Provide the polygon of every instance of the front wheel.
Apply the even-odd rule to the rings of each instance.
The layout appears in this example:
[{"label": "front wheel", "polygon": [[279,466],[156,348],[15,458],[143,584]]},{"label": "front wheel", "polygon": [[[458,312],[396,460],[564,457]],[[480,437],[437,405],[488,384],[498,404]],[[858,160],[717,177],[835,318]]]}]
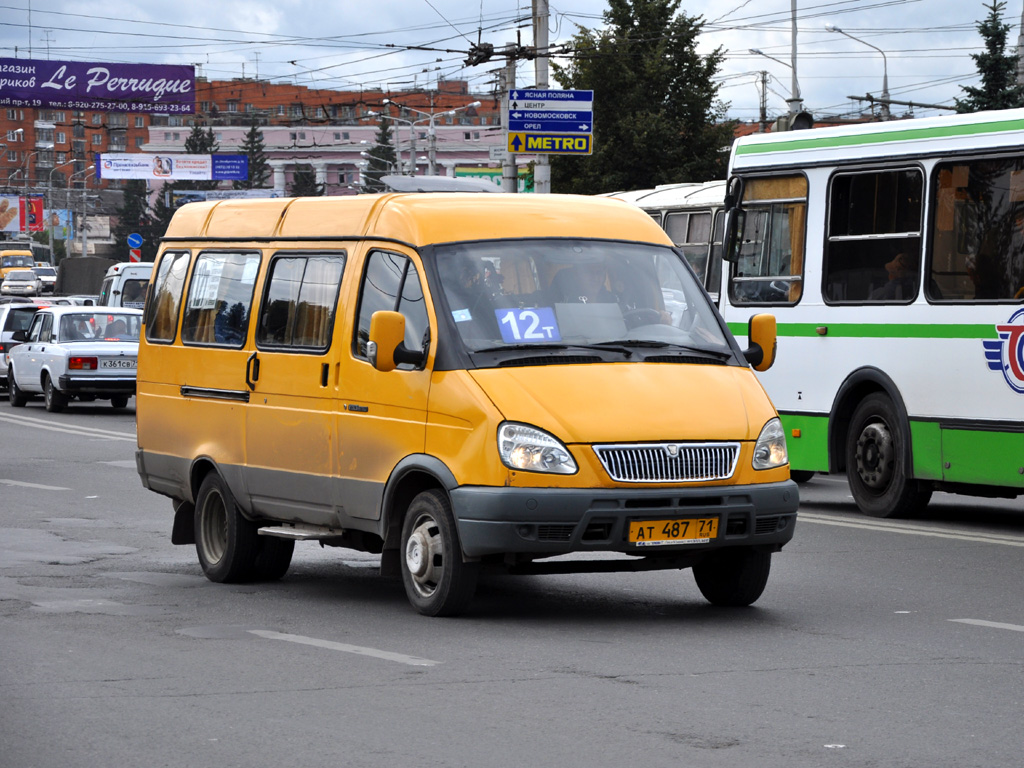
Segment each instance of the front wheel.
[{"label": "front wheel", "polygon": [[8,371],[8,393],[9,401],[12,407],[23,407],[27,404],[28,396],[18,386],[15,379],[14,369],[11,366]]},{"label": "front wheel", "polygon": [[45,409],[49,412],[54,413],[61,412],[68,405],[68,398],[56,388],[50,376],[46,376],[44,387],[44,393]]},{"label": "front wheel", "polygon": [[771,553],[742,549],[730,549],[711,554],[692,569],[696,583],[703,596],[713,605],[729,607],[743,607],[751,605],[760,597],[766,586],[770,571]]},{"label": "front wheel", "polygon": [[196,501],[195,514],[195,544],[200,565],[208,579],[220,583],[236,583],[250,581],[256,576],[256,565],[261,543],[258,538],[257,527],[242,516],[226,483],[217,473],[211,472],[203,481]]},{"label": "front wheel", "polygon": [[475,591],[479,567],[477,563],[467,563],[463,561],[453,514],[447,495],[437,489],[419,493],[413,500],[406,514],[401,537],[401,566],[402,578],[409,601],[421,614],[431,616],[449,616],[458,614],[466,609]]},{"label": "front wheel", "polygon": [[117,409],[121,409],[126,407],[129,398],[126,396],[114,396],[110,398],[112,407]]},{"label": "front wheel", "polygon": [[930,499],[931,491],[909,476],[904,458],[909,441],[909,430],[890,398],[882,394],[875,393],[865,398],[854,410],[846,443],[846,468],[850,489],[856,503],[862,512],[870,516],[885,518],[910,517],[924,509]]}]

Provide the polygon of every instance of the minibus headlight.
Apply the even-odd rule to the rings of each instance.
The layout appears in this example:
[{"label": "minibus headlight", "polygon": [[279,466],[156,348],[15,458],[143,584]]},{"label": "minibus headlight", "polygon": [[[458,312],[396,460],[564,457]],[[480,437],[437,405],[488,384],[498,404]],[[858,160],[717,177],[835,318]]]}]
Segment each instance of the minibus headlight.
[{"label": "minibus headlight", "polygon": [[773,418],[765,424],[759,436],[754,449],[752,465],[755,470],[760,470],[778,467],[789,463],[784,431],[779,418]]},{"label": "minibus headlight", "polygon": [[576,464],[567,448],[556,438],[546,432],[531,426],[515,423],[504,423],[499,428],[497,434],[499,454],[503,463],[511,469],[526,471],[565,474],[574,474],[577,470]]}]

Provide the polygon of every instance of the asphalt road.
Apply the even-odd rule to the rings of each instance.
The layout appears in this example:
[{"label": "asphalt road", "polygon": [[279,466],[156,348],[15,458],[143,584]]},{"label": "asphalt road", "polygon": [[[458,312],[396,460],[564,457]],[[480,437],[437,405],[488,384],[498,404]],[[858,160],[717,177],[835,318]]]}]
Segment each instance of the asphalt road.
[{"label": "asphalt road", "polygon": [[750,609],[715,609],[702,600],[689,572],[484,578],[471,614],[457,619],[425,619],[408,606],[400,583],[378,577],[373,556],[301,542],[286,579],[271,585],[219,586],[203,578],[193,548],[170,545],[171,502],[142,488],[134,468],[134,400],[123,413],[103,404],[75,404],[62,414],[47,414],[38,401],[21,410],[0,402],[0,765],[5,768],[208,766],[480,766],[792,768],[827,766],[961,768],[1021,765],[1024,682],[1024,502],[938,495],[923,521],[879,521],[857,514],[843,479],[819,476],[802,487],[802,508],[795,539],[775,560],[766,594]]}]

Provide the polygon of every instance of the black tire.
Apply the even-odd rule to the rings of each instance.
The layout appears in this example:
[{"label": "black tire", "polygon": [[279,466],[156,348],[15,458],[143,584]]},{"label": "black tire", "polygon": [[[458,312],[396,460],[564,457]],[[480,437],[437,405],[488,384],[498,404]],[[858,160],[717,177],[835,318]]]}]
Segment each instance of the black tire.
[{"label": "black tire", "polygon": [[909,440],[909,428],[900,416],[890,398],[883,394],[875,393],[865,398],[853,412],[846,443],[846,470],[851,492],[858,507],[866,515],[882,518],[900,518],[911,517],[923,511],[931,497],[931,490],[909,476],[904,458]]},{"label": "black tire", "polygon": [[68,404],[68,398],[55,387],[51,377],[47,374],[44,384],[44,398],[46,411],[53,413],[58,413],[64,410]]},{"label": "black tire", "polygon": [[814,476],[816,472],[805,470],[790,470],[790,476],[793,481],[799,484],[803,484],[809,482]]},{"label": "black tire", "polygon": [[118,409],[126,408],[129,397],[125,396],[115,396],[111,397],[111,406]]},{"label": "black tire", "polygon": [[197,498],[195,510],[195,545],[200,564],[207,578],[218,583],[237,583],[251,581],[256,575],[256,563],[261,544],[257,532],[257,527],[242,516],[227,485],[219,475],[212,471],[203,481]]},{"label": "black tire", "polygon": [[275,581],[281,579],[288,571],[294,550],[295,540],[266,536],[259,536],[259,548],[254,567],[254,579],[258,581]]},{"label": "black tire", "polygon": [[12,407],[24,407],[28,400],[28,396],[17,386],[14,376],[14,369],[9,367],[8,374],[8,395],[9,401]]},{"label": "black tire", "polygon": [[409,601],[420,614],[431,616],[451,616],[463,612],[468,606],[475,592],[479,569],[479,563],[467,563],[463,561],[453,514],[447,495],[437,489],[419,493],[413,500],[406,514],[402,530],[400,558],[402,578]]},{"label": "black tire", "polygon": [[703,596],[713,605],[727,607],[744,607],[753,604],[762,594],[766,586],[770,571],[771,553],[746,549],[726,549],[712,554],[692,569],[696,583]]},{"label": "black tire", "polygon": [[94,402],[96,399],[96,395],[92,394],[81,394],[77,396],[78,400],[82,402]]}]

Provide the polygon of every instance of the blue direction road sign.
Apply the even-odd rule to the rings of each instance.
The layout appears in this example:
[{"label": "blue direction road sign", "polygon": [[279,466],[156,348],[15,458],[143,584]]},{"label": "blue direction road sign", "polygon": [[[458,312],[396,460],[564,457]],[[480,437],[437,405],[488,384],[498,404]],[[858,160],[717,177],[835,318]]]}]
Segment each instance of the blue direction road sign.
[{"label": "blue direction road sign", "polygon": [[128,234],[127,243],[130,248],[141,248],[143,243],[143,239],[141,235],[136,233]]},{"label": "blue direction road sign", "polygon": [[506,126],[509,132],[539,133],[537,132],[589,134],[593,132],[593,90],[551,90],[529,89],[525,90],[513,90],[509,92]]},{"label": "blue direction road sign", "polygon": [[518,132],[509,132],[508,137],[508,152],[513,153],[560,154],[587,155],[592,154],[592,134],[565,134]]}]

